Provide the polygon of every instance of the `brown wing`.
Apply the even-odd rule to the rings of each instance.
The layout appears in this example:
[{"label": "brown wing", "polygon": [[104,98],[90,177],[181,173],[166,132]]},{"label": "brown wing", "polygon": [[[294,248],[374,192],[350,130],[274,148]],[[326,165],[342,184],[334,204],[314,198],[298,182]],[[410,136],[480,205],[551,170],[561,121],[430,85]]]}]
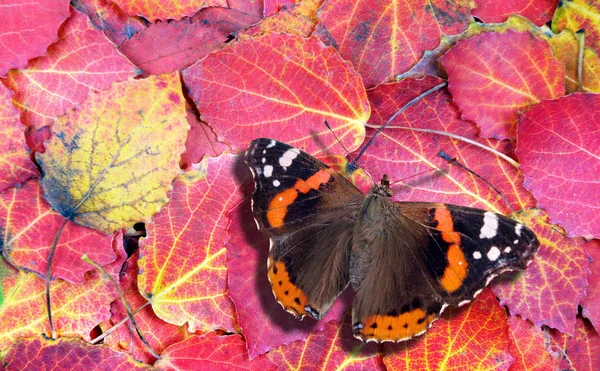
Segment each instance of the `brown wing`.
[{"label": "brown wing", "polygon": [[255,191],[253,195],[253,213],[259,229],[270,238],[271,246],[268,267],[269,276],[275,296],[285,309],[299,317],[308,316],[318,319],[324,315],[334,301],[348,284],[348,268],[354,220],[363,196],[349,181],[310,155],[286,144],[270,139],[258,139],[252,142],[246,154],[246,161],[253,173],[255,184]]}]

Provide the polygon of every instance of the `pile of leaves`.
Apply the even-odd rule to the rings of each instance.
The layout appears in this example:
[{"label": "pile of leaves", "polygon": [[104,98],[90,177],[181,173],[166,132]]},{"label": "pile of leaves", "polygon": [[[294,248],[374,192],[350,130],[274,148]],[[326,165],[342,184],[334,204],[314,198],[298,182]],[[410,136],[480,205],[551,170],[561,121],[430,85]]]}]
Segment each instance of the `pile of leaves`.
[{"label": "pile of leaves", "polygon": [[[150,1],[95,0],[43,0],[34,2],[14,1],[0,11],[0,248],[0,369],[147,369],[387,369],[591,370],[600,368],[600,97],[600,20],[598,0],[471,1],[260,0]],[[394,180],[394,200],[447,202],[509,214],[534,230],[542,245],[527,271],[499,277],[469,306],[447,310],[425,335],[401,344],[364,344],[352,337],[348,311],[353,293],[345,292],[323,321],[297,321],[274,300],[266,273],[268,244],[253,222],[249,198],[254,185],[241,155],[253,138],[268,137],[287,142],[323,159],[341,171],[375,130],[411,99],[446,80],[449,86],[428,96],[402,114],[378,136],[350,177],[363,190],[386,173]],[[441,150],[491,183],[500,193],[477,176],[435,155]]]}]

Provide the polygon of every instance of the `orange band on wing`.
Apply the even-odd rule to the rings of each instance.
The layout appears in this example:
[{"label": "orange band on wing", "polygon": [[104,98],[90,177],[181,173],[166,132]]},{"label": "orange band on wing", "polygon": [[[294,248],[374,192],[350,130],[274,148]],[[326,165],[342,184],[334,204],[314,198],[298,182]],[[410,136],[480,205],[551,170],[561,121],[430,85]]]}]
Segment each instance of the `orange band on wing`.
[{"label": "orange band on wing", "polygon": [[296,199],[298,197],[298,193],[306,194],[311,190],[318,190],[321,185],[326,183],[331,179],[332,174],[325,170],[320,170],[305,180],[300,179],[295,183],[294,188],[285,190],[275,195],[269,204],[267,212],[267,220],[270,226],[275,228],[282,226],[289,207]]},{"label": "orange band on wing", "polygon": [[447,253],[448,266],[445,268],[444,273],[440,280],[442,286],[449,294],[459,289],[467,275],[468,264],[464,254],[460,247],[460,234],[454,231],[454,222],[450,210],[444,207],[438,207],[435,210],[434,220],[438,222],[437,229],[441,231],[443,240],[450,244]]},{"label": "orange band on wing", "polygon": [[273,263],[272,259],[269,259],[268,277],[272,286],[273,292],[278,302],[283,306],[286,311],[293,313],[296,317],[309,315],[305,309],[308,304],[308,299],[302,291],[290,281],[289,275],[283,261],[278,261]]},{"label": "orange band on wing", "polygon": [[353,335],[360,337],[364,341],[371,339],[375,340],[379,342],[386,341],[399,341],[408,339],[425,331],[429,326],[437,317],[437,313],[433,313],[428,315],[421,309],[415,309],[397,316],[383,315],[376,315],[366,318],[362,323],[364,326]]}]

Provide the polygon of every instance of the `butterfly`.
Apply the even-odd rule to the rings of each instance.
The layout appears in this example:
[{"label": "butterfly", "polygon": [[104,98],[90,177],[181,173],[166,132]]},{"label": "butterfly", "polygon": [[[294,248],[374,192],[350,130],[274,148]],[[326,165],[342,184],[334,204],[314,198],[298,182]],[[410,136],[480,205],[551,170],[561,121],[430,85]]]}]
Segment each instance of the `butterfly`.
[{"label": "butterfly", "polygon": [[496,276],[504,271],[527,268],[540,244],[534,233],[524,225],[502,215],[479,209],[441,203],[419,202],[394,202],[387,175],[365,195],[343,176],[312,156],[287,144],[272,139],[262,138],[253,141],[246,152],[245,160],[253,175],[255,188],[252,198],[253,214],[259,230],[270,239],[268,275],[275,297],[284,309],[301,319],[306,316],[320,320],[349,283],[356,293],[352,305],[352,334],[363,341],[403,341],[424,333],[448,305],[460,306],[469,302]]}]

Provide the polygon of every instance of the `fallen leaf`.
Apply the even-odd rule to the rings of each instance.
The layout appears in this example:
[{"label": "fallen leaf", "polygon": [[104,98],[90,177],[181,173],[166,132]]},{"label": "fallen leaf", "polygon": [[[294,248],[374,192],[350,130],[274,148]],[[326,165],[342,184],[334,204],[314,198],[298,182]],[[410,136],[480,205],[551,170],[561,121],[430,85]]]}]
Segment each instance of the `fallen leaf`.
[{"label": "fallen leaf", "polygon": [[[345,309],[349,307],[349,295],[343,294],[330,309],[325,318],[319,321],[308,319],[301,321],[296,320],[292,315],[284,311],[280,304],[274,298],[271,287],[267,277],[267,259],[269,248],[269,241],[257,229],[252,216],[250,197],[230,211],[231,222],[228,228],[229,238],[225,244],[227,250],[228,286],[228,294],[234,304],[239,324],[246,339],[249,356],[251,360],[260,355],[284,345],[288,345],[298,340],[304,340],[310,333],[322,330],[328,321],[335,320],[341,320]],[[249,170],[247,172],[247,182],[251,179]],[[251,190],[247,188],[248,194]]]},{"label": "fallen leaf", "polygon": [[25,125],[36,129],[51,124],[57,116],[64,115],[68,109],[78,106],[87,98],[90,92],[108,89],[113,82],[125,80],[136,75],[137,69],[122,55],[114,47],[101,32],[94,28],[87,19],[86,15],[71,8],[71,15],[60,29],[58,41],[50,46],[44,56],[29,62],[26,69],[10,71],[6,82],[9,88],[15,92],[13,99],[15,106],[23,111],[22,120]]},{"label": "fallen leaf", "polygon": [[4,85],[0,84],[0,189],[0,193],[8,188],[13,187],[25,181],[30,178],[38,177],[39,175],[33,162],[31,161],[27,144],[26,144],[24,132],[25,128],[19,120],[19,111],[12,106],[11,102],[12,94]]},{"label": "fallen leaf", "polygon": [[526,177],[524,185],[535,195],[539,207],[547,211],[552,222],[565,228],[568,236],[582,236],[586,238],[600,237],[600,215],[597,211],[600,207],[600,184],[597,179],[600,172],[600,149],[597,138],[600,134],[600,94],[576,93],[559,99],[544,101],[522,115],[519,125],[517,154],[520,159],[520,167]]},{"label": "fallen leaf", "polygon": [[[136,324],[151,348],[158,354],[162,354],[167,347],[185,340],[191,336],[185,327],[172,325],[163,321],[154,314],[151,307],[147,306],[134,314]],[[128,321],[106,337],[102,341],[116,350],[125,351],[135,359],[151,365],[156,359],[142,342],[131,322]],[[128,258],[119,274],[119,285],[131,310],[135,311],[147,302],[140,294],[138,290],[137,281],[139,271],[136,256]],[[103,331],[107,331],[111,327],[118,324],[122,319],[126,318],[127,314],[120,299],[111,303],[111,311],[110,324],[103,327]]]},{"label": "fallen leaf", "polygon": [[536,25],[541,26],[551,20],[558,3],[556,0],[510,0],[506,1],[486,0],[475,0],[476,8],[472,11],[472,15],[477,17],[487,23],[494,23],[506,21],[509,15],[518,14],[529,19]]},{"label": "fallen leaf", "polygon": [[[49,251],[61,226],[65,221],[64,217],[53,210],[43,197],[42,189],[37,179],[26,182],[22,186],[9,189],[0,194],[0,234],[3,238],[0,243],[4,257],[12,264],[20,269],[33,272],[45,278]],[[95,268],[81,259],[81,255],[86,254],[101,266],[114,262],[117,257],[113,250],[117,248],[122,248],[122,240],[123,236],[119,233],[108,235],[67,221],[56,243],[56,250],[52,266],[52,278],[61,278],[73,283],[83,283],[85,279],[85,273]]]},{"label": "fallen leaf", "polygon": [[353,70],[333,49],[325,47],[318,39],[278,34],[269,34],[259,38],[241,41],[211,54],[183,72],[184,80],[189,89],[189,93],[201,113],[201,119],[213,127],[219,138],[230,144],[235,151],[244,151],[251,140],[263,136],[284,141],[315,154],[321,154],[335,146],[339,152],[338,141],[324,123],[326,121],[346,148],[351,151],[361,145],[364,135],[364,124],[370,115],[370,109],[360,77]]},{"label": "fallen leaf", "polygon": [[428,369],[435,370],[487,369],[500,370],[508,370],[514,361],[509,351],[510,341],[507,331],[508,327],[505,312],[489,289],[485,289],[473,303],[462,308],[454,308],[446,311],[444,315],[437,320],[424,336],[405,342],[387,347],[387,355],[383,358],[387,369],[398,370]]},{"label": "fallen leaf", "polygon": [[220,336],[213,332],[200,336],[193,336],[186,340],[173,345],[166,349],[161,355],[161,359],[153,365],[158,370],[182,370],[186,369],[209,370],[224,370],[224,369],[236,371],[249,370],[255,370],[268,371],[277,369],[277,365],[273,363],[265,356],[259,356],[251,360],[249,360],[245,344],[241,336],[236,334],[224,336]]},{"label": "fallen leaf", "polygon": [[588,278],[589,284],[587,291],[587,295],[581,300],[580,304],[582,308],[582,313],[593,325],[598,333],[600,333],[600,240],[596,239],[588,242],[584,245],[584,249],[590,257],[591,261],[589,266],[591,273]]},{"label": "fallen leaf", "polygon": [[352,336],[350,311],[348,311],[341,322],[331,321],[325,325],[322,331],[315,331],[308,335],[304,341],[297,341],[289,345],[280,347],[268,353],[267,356],[278,365],[286,365],[287,369],[304,370],[385,370],[382,357],[384,353],[381,345],[373,343],[369,344],[360,342]]},{"label": "fallen leaf", "polygon": [[459,34],[471,20],[470,11],[473,7],[471,0],[441,1],[413,0],[405,2],[374,2],[366,0],[327,0],[319,12],[319,22],[314,34],[328,45],[335,47],[344,59],[349,60],[364,80],[365,86],[369,88],[393,80],[396,75],[408,70],[420,60],[425,50],[435,48],[439,43],[440,37],[445,34]]},{"label": "fallen leaf", "polygon": [[449,89],[462,114],[462,118],[476,123],[481,128],[481,137],[501,139],[515,139],[518,118],[520,112],[544,99],[551,99],[564,95],[564,66],[556,60],[547,42],[536,38],[532,34],[508,31],[502,34],[485,33],[460,41],[440,59],[448,74]]},{"label": "fallen leaf", "polygon": [[228,7],[227,0],[170,0],[166,1],[152,0],[143,1],[137,0],[133,1],[125,0],[111,0],[116,4],[130,17],[141,16],[152,22],[159,20],[175,19],[178,20],[184,17],[192,15],[202,8],[209,7]]},{"label": "fallen leaf", "polygon": [[146,25],[143,19],[136,17],[128,17],[115,3],[108,0],[72,0],[71,5],[76,9],[86,14],[91,23],[98,29],[102,31],[106,36],[110,40],[116,45],[120,45],[126,40],[130,38],[136,33],[145,29]]},{"label": "fallen leaf", "polygon": [[576,320],[575,332],[573,336],[555,331],[551,331],[553,348],[558,350],[562,357],[559,369],[563,370],[592,371],[597,370],[600,365],[600,337],[588,322],[578,317]]},{"label": "fallen leaf", "polygon": [[[523,175],[505,159],[492,152],[497,151],[504,155],[511,155],[510,142],[477,138],[477,130],[473,124],[460,119],[460,115],[449,94],[443,89],[424,98],[397,117],[376,139],[357,164],[373,177],[377,184],[385,173],[393,183],[394,201],[443,202],[507,213],[517,209],[533,207],[536,200],[522,187]],[[405,104],[415,97],[440,83],[439,79],[429,77],[420,80],[406,79],[398,83],[384,84],[368,91],[373,111],[367,132],[367,141],[373,136],[376,128],[383,124]],[[440,150],[486,179],[505,196],[510,205],[488,184],[467,171],[436,156]],[[429,132],[417,132],[409,129],[432,131],[436,130],[443,133],[459,135],[463,140]]]},{"label": "fallen leaf", "polygon": [[600,4],[598,0],[570,0],[568,1],[560,1],[553,18],[552,23],[552,29],[556,34],[566,28],[574,32],[584,29],[586,37],[586,45],[593,47],[597,53],[600,52],[600,18],[598,15],[598,8]]},{"label": "fallen leaf", "polygon": [[44,0],[40,2],[34,2],[23,0],[13,0],[2,4],[3,10],[0,14],[0,77],[4,77],[9,69],[25,67],[28,60],[43,55],[50,44],[56,41],[58,28],[69,15],[69,0]]},{"label": "fallen leaf", "polygon": [[558,370],[558,368],[560,358],[558,352],[551,349],[550,336],[547,329],[541,330],[528,321],[520,319],[517,315],[508,318],[509,331],[512,341],[510,348],[510,354],[515,359],[515,363],[511,366],[510,371],[535,371]]},{"label": "fallen leaf", "polygon": [[[91,330],[98,324],[110,318],[109,304],[119,298],[116,290],[109,280],[96,271],[92,271],[86,275],[85,280],[82,284],[74,284],[61,280],[54,280],[50,288],[52,312],[54,327],[59,337],[72,336],[78,336],[89,341]],[[0,257],[0,277],[4,301],[0,301],[0,349],[6,349],[19,338],[37,336],[41,333],[49,334],[49,324],[46,311],[45,284],[44,280],[33,273],[28,273],[17,270]],[[126,257],[122,249],[117,248],[115,252],[119,258],[103,268],[116,279],[119,271]]]},{"label": "fallen leaf", "polygon": [[36,158],[44,172],[42,183],[46,200],[63,216],[81,225],[108,232],[132,226],[136,222],[147,220],[167,201],[166,194],[179,171],[178,158],[184,149],[185,138],[189,127],[186,119],[185,106],[178,74],[174,74],[113,84],[109,90],[91,96],[77,109],[58,119],[53,126],[53,136],[46,144],[46,153],[37,153]]},{"label": "fallen leaf", "polygon": [[[314,30],[318,22],[317,11],[322,4],[324,0],[306,0],[293,4],[293,1],[281,8],[281,10],[264,19],[254,26],[236,33],[237,40],[255,37],[269,33],[282,33],[293,34],[308,38]],[[268,12],[266,4],[265,5],[265,12]]]},{"label": "fallen leaf", "polygon": [[492,284],[493,291],[499,297],[501,305],[506,305],[512,316],[518,315],[533,322],[537,327],[545,325],[570,334],[573,334],[579,301],[584,297],[588,285],[589,267],[588,256],[584,249],[583,239],[571,239],[566,237],[552,225],[548,223],[547,215],[538,209],[519,213],[519,221],[533,230],[540,242],[540,246],[532,262],[525,271],[498,279]]},{"label": "fallen leaf", "polygon": [[227,212],[242,200],[242,196],[237,190],[237,184],[247,170],[239,168],[241,157],[224,154],[216,158],[205,158],[196,169],[181,175],[175,183],[170,196],[171,200],[146,228],[147,237],[140,240],[140,254],[138,284],[140,292],[151,304],[156,315],[166,322],[181,326],[187,323],[191,332],[199,331],[207,332],[216,329],[235,330],[233,306],[226,294],[227,288],[226,250],[223,245],[227,237],[226,228],[229,222]]},{"label": "fallen leaf", "polygon": [[133,371],[142,370],[152,370],[150,366],[136,361],[126,354],[112,350],[106,346],[89,344],[78,338],[65,337],[55,340],[38,337],[18,340],[9,347],[3,361],[6,370],[52,370],[56,371],[77,369],[84,370],[129,370]]}]

